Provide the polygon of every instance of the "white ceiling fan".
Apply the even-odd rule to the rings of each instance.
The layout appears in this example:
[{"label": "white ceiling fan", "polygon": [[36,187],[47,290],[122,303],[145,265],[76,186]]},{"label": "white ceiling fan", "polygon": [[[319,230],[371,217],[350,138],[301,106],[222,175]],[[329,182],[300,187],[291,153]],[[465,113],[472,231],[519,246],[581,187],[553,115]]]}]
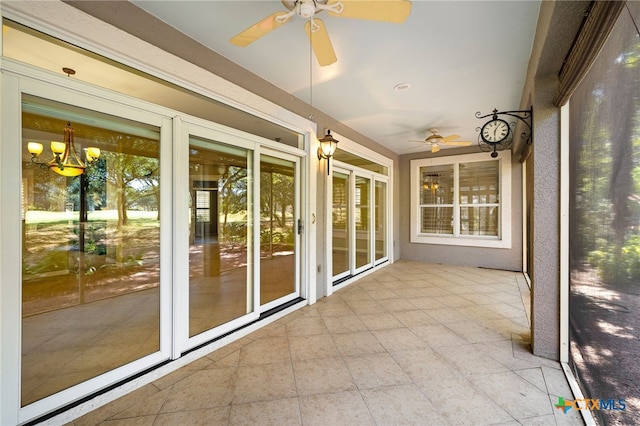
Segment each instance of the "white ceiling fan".
[{"label": "white ceiling fan", "polygon": [[231,38],[230,42],[237,46],[244,47],[289,21],[293,15],[298,15],[308,20],[304,26],[320,66],[326,66],[336,62],[337,58],[327,31],[323,21],[314,16],[325,10],[330,16],[371,20],[394,23],[403,23],[409,15],[411,10],[411,1],[405,0],[280,0],[290,12],[281,11],[273,13]]},{"label": "white ceiling fan", "polygon": [[455,141],[461,137],[458,135],[451,135],[444,137],[438,134],[439,129],[435,128],[431,128],[429,131],[433,133],[423,140],[410,140],[410,142],[418,142],[428,144],[431,146],[431,152],[435,153],[439,151],[441,145],[460,146],[470,146],[473,142],[465,141]]}]

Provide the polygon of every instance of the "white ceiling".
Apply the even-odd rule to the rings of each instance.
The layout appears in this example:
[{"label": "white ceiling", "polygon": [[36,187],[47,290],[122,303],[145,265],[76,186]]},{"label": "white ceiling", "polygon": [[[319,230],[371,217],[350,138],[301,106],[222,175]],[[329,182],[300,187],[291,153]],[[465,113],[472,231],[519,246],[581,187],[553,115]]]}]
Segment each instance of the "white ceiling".
[{"label": "white ceiling", "polygon": [[[410,16],[403,25],[330,16],[323,12],[318,16],[324,21],[338,58],[337,63],[320,68],[313,57],[310,73],[310,46],[304,30],[305,19],[295,15],[289,22],[246,47],[236,47],[229,42],[230,38],[273,12],[287,10],[279,0],[244,1],[169,1],[135,0],[133,3],[199,42],[371,139],[402,155],[426,149],[422,144],[407,142],[412,139],[424,140],[430,127],[438,127],[442,136],[457,134],[464,140],[478,142],[477,127],[484,123],[475,116],[478,111],[484,115],[494,110],[518,110],[541,1],[413,1]],[[410,90],[394,91],[394,85],[410,83]]]}]

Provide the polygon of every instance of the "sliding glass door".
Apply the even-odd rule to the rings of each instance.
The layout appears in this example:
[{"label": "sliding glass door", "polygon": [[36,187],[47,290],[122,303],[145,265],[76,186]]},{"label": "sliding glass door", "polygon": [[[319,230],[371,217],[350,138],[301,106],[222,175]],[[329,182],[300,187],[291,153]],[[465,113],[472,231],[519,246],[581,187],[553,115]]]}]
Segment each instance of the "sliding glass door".
[{"label": "sliding glass door", "polygon": [[299,294],[299,236],[302,231],[300,219],[299,190],[299,162],[297,158],[274,152],[270,155],[261,155],[260,168],[260,303],[262,311],[278,305]]},{"label": "sliding glass door", "polygon": [[253,295],[254,282],[253,275],[253,237],[251,233],[254,214],[252,202],[253,184],[253,154],[251,150],[197,137],[190,136],[189,145],[189,338],[254,312]]},{"label": "sliding glass door", "polygon": [[384,261],[388,258],[387,237],[388,221],[387,204],[387,181],[375,180],[374,197],[374,227],[375,249],[375,262],[378,263]]},{"label": "sliding glass door", "polygon": [[[161,319],[166,313],[161,306],[160,218],[162,211],[160,201],[160,126],[147,124],[30,95],[22,96],[22,246],[17,248],[22,251],[21,405],[25,406],[135,362],[140,366],[149,366],[161,359],[161,343],[170,341],[161,326]],[[50,149],[63,141],[63,130],[72,136],[66,150],[74,150],[86,169],[56,163]],[[36,147],[42,151],[40,158],[29,155]],[[99,153],[99,158],[88,165],[88,158]],[[121,377],[131,373],[124,371],[115,375]],[[154,358],[141,361],[154,353]]]},{"label": "sliding glass door", "polygon": [[342,172],[334,170],[332,179],[332,263],[334,281],[350,275],[351,271],[350,258],[350,246],[351,242],[350,233],[351,216],[350,212],[351,208],[350,203],[350,176],[349,172]]},{"label": "sliding glass door", "polygon": [[[215,126],[206,127],[182,122],[181,138],[188,138],[188,150],[181,147],[176,155],[179,170],[186,167],[188,178],[179,178],[177,196],[188,210],[188,215],[176,217],[176,229],[182,229],[183,223],[188,222],[188,233],[176,234],[178,258],[175,265],[177,277],[188,277],[188,289],[184,284],[180,284],[188,296],[182,303],[183,308],[176,321],[183,333],[180,339],[179,352],[197,346],[255,320],[265,311],[300,297],[300,196],[299,157],[262,146],[249,135],[230,134]],[[186,253],[188,257],[187,263],[180,260]],[[188,311],[188,319],[183,315]]]},{"label": "sliding glass door", "polygon": [[372,268],[374,265],[388,260],[387,235],[388,178],[383,175],[353,168],[349,169],[347,165],[334,166],[332,181],[332,275],[334,284]]}]

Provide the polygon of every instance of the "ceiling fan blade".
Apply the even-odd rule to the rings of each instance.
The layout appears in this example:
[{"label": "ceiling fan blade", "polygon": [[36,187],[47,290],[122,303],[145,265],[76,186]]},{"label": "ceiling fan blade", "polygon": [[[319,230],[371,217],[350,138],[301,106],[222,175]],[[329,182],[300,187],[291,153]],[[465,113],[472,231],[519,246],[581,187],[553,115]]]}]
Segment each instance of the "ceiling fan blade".
[{"label": "ceiling fan blade", "polygon": [[468,146],[472,144],[472,142],[466,141],[444,141],[446,142],[442,142],[447,145],[458,146]]},{"label": "ceiling fan blade", "polygon": [[424,140],[409,140],[409,142],[422,143],[428,143]]},{"label": "ceiling fan blade", "polygon": [[282,25],[288,21],[280,23],[275,18],[278,16],[287,14],[287,12],[280,11],[268,16],[255,24],[246,29],[230,39],[231,43],[237,46],[244,47]]},{"label": "ceiling fan blade", "polygon": [[315,55],[320,66],[327,66],[337,61],[337,58],[324,23],[319,19],[315,19],[307,21],[305,25],[305,30],[311,42]]},{"label": "ceiling fan blade", "polygon": [[436,152],[440,151],[440,148],[438,144],[432,144],[431,148],[431,152],[434,153],[438,153]]},{"label": "ceiling fan blade", "polygon": [[458,135],[448,135],[450,136],[443,137],[443,138],[444,141],[448,141],[458,139],[461,137]]},{"label": "ceiling fan blade", "polygon": [[[340,0],[343,5],[343,9],[340,13],[327,9],[328,13],[333,16],[349,18],[364,19],[394,23],[401,23],[405,21],[411,12],[411,2],[406,0]],[[331,0],[326,4],[329,6],[339,2],[338,0]]]}]

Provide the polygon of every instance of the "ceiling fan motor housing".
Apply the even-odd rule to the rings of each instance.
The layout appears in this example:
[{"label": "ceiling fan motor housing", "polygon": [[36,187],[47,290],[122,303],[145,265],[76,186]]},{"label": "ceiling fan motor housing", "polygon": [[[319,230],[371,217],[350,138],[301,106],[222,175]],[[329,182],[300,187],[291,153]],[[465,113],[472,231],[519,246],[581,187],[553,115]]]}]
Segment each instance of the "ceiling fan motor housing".
[{"label": "ceiling fan motor housing", "polygon": [[316,8],[316,4],[326,4],[328,0],[281,0],[284,5],[287,9],[292,10],[296,9],[296,13],[302,17],[306,19],[310,18],[316,13],[322,10]]}]

